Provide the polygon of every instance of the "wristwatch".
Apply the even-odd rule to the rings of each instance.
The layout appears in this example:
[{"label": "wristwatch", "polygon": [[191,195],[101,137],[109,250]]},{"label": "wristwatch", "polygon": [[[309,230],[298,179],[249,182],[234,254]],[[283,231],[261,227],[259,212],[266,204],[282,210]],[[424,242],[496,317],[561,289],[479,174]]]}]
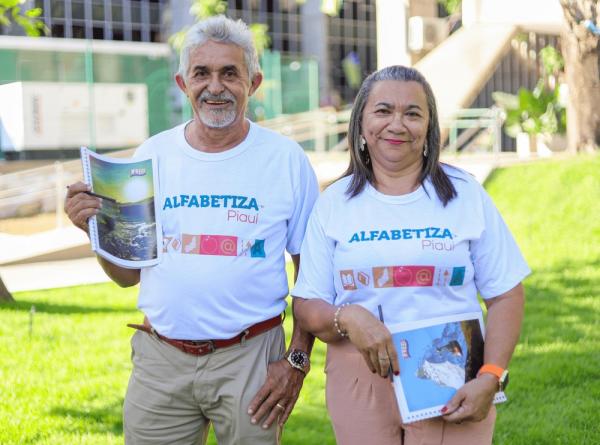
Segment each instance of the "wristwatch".
[{"label": "wristwatch", "polygon": [[477,373],[478,378],[481,374],[488,373],[494,375],[498,380],[498,391],[504,391],[507,386],[509,382],[509,373],[508,369],[504,369],[498,366],[491,364],[484,364]]},{"label": "wristwatch", "polygon": [[297,349],[292,349],[286,354],[286,358],[290,365],[294,368],[300,371],[306,375],[310,369],[310,360],[308,354],[304,351]]}]

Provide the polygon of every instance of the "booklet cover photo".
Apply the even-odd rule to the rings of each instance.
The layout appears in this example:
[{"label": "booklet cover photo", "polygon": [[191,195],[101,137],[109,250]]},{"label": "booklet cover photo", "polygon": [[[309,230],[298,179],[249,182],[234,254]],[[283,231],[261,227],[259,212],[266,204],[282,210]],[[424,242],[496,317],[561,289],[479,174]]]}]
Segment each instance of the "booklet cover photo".
[{"label": "booklet cover photo", "polygon": [[[394,387],[402,419],[406,423],[441,416],[441,410],[461,386],[475,377],[483,363],[484,341],[484,327],[481,313],[467,313],[452,316],[393,325],[389,327],[398,355],[400,366],[400,377],[394,379]],[[494,398],[494,404],[507,400],[505,394],[499,391]]]},{"label": "booklet cover photo", "polygon": [[90,219],[89,226],[92,249],[107,260],[122,267],[135,268],[150,266],[159,263],[162,252],[162,234],[156,216],[158,212],[156,207],[157,183],[155,160],[153,158],[123,159],[100,155],[82,146],[81,155],[85,182],[90,185],[94,194],[102,198],[102,207],[99,213]]}]

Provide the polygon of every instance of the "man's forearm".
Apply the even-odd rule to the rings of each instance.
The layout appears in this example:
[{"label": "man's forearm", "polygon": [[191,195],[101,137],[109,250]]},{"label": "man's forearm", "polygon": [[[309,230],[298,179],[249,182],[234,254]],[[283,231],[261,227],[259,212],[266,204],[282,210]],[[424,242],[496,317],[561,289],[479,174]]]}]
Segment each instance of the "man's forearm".
[{"label": "man's forearm", "polygon": [[140,269],[129,269],[118,266],[99,256],[97,256],[98,261],[106,274],[117,284],[121,287],[129,287],[138,284],[140,280]]},{"label": "man's forearm", "polygon": [[291,338],[288,350],[295,349],[299,349],[306,352],[310,355],[312,348],[314,344],[315,337],[309,332],[304,330],[296,318],[294,312],[294,306],[295,298],[292,303],[293,329]]},{"label": "man's forearm", "polygon": [[[288,350],[299,349],[306,352],[310,355],[311,353],[315,338],[310,332],[304,330],[296,318],[294,307],[297,298],[292,298],[292,305],[293,329],[289,347]],[[300,265],[300,255],[298,254],[292,256],[292,260],[294,268],[294,284],[296,281],[298,276]]]}]

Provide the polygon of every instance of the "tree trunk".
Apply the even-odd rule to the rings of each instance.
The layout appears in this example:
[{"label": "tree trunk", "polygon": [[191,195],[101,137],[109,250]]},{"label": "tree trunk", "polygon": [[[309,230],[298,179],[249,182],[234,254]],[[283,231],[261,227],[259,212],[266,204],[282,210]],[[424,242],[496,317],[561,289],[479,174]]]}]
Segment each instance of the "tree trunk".
[{"label": "tree trunk", "polygon": [[567,134],[569,151],[592,151],[600,146],[600,86],[599,54],[600,50],[600,36],[594,32],[600,27],[600,3],[595,0],[560,0],[564,13],[566,24],[562,41],[562,50],[565,63],[565,71],[569,92],[569,102],[567,108]]},{"label": "tree trunk", "polygon": [[10,302],[14,301],[13,297],[4,284],[0,276],[0,301],[10,301]]}]

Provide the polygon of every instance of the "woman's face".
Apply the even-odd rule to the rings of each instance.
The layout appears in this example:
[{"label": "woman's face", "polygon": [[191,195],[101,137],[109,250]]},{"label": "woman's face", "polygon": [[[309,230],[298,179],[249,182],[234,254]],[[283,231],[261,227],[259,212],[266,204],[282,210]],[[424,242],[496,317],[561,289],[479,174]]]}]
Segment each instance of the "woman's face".
[{"label": "woman's face", "polygon": [[401,170],[422,164],[424,143],[426,139],[429,117],[426,95],[424,89],[417,81],[404,81],[387,80],[377,82],[373,87],[364,108],[361,125],[362,134],[366,141],[375,174],[379,168],[392,172]]}]

